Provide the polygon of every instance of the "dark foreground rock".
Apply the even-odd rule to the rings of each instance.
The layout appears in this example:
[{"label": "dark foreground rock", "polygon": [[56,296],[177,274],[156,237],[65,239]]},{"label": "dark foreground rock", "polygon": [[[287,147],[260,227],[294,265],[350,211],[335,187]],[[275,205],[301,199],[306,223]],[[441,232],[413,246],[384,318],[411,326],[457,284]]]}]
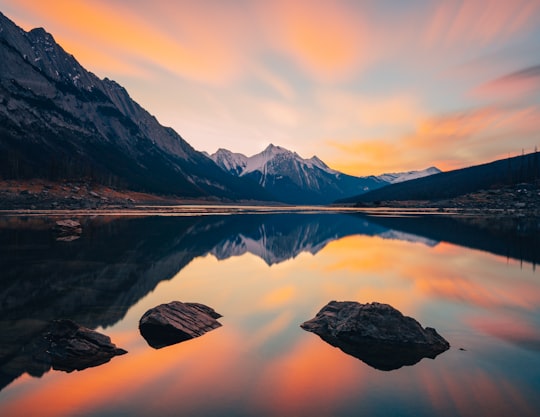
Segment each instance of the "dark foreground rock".
[{"label": "dark foreground rock", "polygon": [[316,317],[300,325],[305,330],[315,333],[328,343],[357,358],[376,369],[388,371],[415,364],[425,357],[433,359],[439,354],[450,348],[449,343],[432,328],[423,328],[415,319],[405,316],[388,304],[374,303],[363,304],[355,302],[343,302],[331,301],[317,313]]},{"label": "dark foreground rock", "polygon": [[157,349],[188,340],[202,335],[222,325],[216,319],[223,317],[211,308],[202,304],[194,303],[183,303],[178,301],[174,301],[167,304],[162,304],[147,311],[141,318],[139,324],[139,329],[141,334],[150,346]]},{"label": "dark foreground rock", "polygon": [[18,321],[0,321],[0,373],[0,390],[21,375],[27,373],[35,377],[40,377],[52,369],[70,372],[100,365],[109,361],[113,356],[125,354],[125,350],[117,348],[111,341],[109,337],[77,324],[70,320],[41,321],[37,320],[22,320]]},{"label": "dark foreground rock", "polygon": [[109,337],[88,328],[81,326],[70,320],[55,320],[49,328],[48,332],[44,335],[45,339],[48,343],[48,348],[46,353],[50,358],[53,369],[69,372],[76,370],[82,370],[90,367],[94,367],[108,362],[115,356],[127,353],[124,349],[118,348],[111,341]]}]

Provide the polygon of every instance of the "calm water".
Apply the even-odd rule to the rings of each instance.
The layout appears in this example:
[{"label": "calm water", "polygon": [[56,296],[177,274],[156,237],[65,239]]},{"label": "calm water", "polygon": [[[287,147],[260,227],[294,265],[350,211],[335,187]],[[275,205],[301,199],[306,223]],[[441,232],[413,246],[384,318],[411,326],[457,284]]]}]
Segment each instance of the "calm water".
[{"label": "calm water", "polygon": [[[341,214],[248,214],[183,217],[82,217],[83,235],[72,242],[57,241],[51,226],[55,219],[27,218],[0,218],[0,416],[348,416],[539,416],[540,408],[540,274],[534,270],[540,254],[540,239],[529,225],[450,220],[433,216],[428,218],[370,217]],[[374,369],[298,327],[332,299],[388,303],[426,326],[435,327],[450,343],[452,348],[435,358],[387,372]],[[44,371],[25,354],[43,321],[65,317],[109,335],[113,342],[130,352],[101,366],[77,372]],[[204,303],[223,315],[222,327],[193,340],[154,351],[138,333],[138,321],[147,309],[172,300]]]}]

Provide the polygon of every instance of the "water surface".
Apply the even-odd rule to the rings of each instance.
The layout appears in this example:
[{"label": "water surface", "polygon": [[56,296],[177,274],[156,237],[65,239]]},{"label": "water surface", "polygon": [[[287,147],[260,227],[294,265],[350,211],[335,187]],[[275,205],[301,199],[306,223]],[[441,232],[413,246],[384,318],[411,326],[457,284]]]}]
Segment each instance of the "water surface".
[{"label": "water surface", "polygon": [[[540,252],[538,233],[528,222],[493,222],[475,219],[458,220],[441,217],[369,217],[350,214],[312,213],[278,213],[165,217],[82,217],[83,233],[78,240],[60,242],[51,227],[55,219],[13,217],[0,219],[1,280],[0,295],[0,416],[355,416],[365,413],[375,416],[540,416],[540,283],[535,268]],[[434,327],[451,343],[451,349],[435,358],[388,372],[376,370],[298,327],[332,299],[388,303],[426,326]],[[114,343],[130,352],[101,366],[71,373],[43,370],[25,353],[43,322],[64,317],[109,335]],[[137,330],[140,317],[151,307],[174,300],[207,304],[221,314],[223,326],[195,339],[158,350],[149,347]]]}]

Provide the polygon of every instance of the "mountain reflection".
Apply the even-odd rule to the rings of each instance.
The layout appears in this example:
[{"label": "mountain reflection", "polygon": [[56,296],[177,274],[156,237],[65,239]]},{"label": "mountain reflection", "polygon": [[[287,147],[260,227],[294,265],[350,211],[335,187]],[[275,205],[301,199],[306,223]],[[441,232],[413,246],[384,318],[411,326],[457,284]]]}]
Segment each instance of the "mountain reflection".
[{"label": "mountain reflection", "polygon": [[397,217],[376,216],[369,218],[371,222],[385,228],[418,235],[437,242],[443,241],[465,247],[485,251],[494,254],[532,263],[534,268],[540,259],[540,219],[532,218],[503,218],[497,219],[486,217],[461,217],[427,216]]},{"label": "mountain reflection", "polygon": [[330,242],[347,236],[359,234],[372,236],[385,234],[387,229],[362,219],[340,214],[273,214],[265,215],[232,216],[226,219],[227,228],[231,232],[210,251],[218,260],[223,260],[248,253],[258,256],[269,265],[276,264],[294,258],[303,252],[315,254],[325,247]]},{"label": "mountain reflection", "polygon": [[540,257],[538,232],[524,233],[524,227],[512,223],[504,227],[499,223],[475,223],[470,219],[457,219],[437,217],[373,217],[329,213],[325,214],[282,214],[176,217],[111,218],[103,217],[81,219],[83,230],[82,238],[69,242],[56,241],[52,227],[54,220],[27,218],[5,218],[0,220],[1,277],[0,312],[4,320],[33,319],[46,320],[69,318],[87,327],[108,327],[122,319],[127,309],[156,287],[159,282],[173,277],[195,258],[211,254],[220,260],[249,253],[258,256],[270,265],[294,258],[304,251],[315,254],[332,241],[351,235],[363,235],[421,243],[432,247],[443,241],[482,250],[535,264]]},{"label": "mountain reflection", "polygon": [[433,246],[445,241],[535,263],[539,258],[538,232],[530,233],[530,226],[513,223],[506,225],[438,217],[396,218],[338,214],[287,214],[216,215],[187,217],[85,217],[80,219],[83,231],[80,238],[69,242],[57,241],[53,227],[56,219],[14,217],[0,218],[1,281],[0,294],[0,330],[3,336],[0,340],[0,389],[25,372],[40,376],[42,369],[32,369],[33,364],[16,362],[20,354],[42,329],[45,322],[65,317],[90,328],[111,326],[122,319],[127,311],[161,282],[172,278],[195,258],[210,254],[221,260],[250,253],[263,259],[266,264],[271,265],[293,258],[304,252],[315,254],[332,241],[351,235],[375,236],[386,239],[396,239]]}]

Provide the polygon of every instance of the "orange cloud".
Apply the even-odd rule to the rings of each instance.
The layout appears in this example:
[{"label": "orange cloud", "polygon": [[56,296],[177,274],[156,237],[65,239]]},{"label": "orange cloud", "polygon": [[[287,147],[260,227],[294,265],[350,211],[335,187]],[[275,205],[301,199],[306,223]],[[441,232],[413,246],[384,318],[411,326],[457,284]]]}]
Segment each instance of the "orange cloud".
[{"label": "orange cloud", "polygon": [[520,108],[487,107],[430,118],[419,123],[413,133],[399,137],[361,140],[346,142],[330,141],[326,144],[338,152],[333,161],[329,160],[330,166],[357,175],[362,175],[411,169],[420,169],[430,165],[435,165],[443,170],[451,170],[477,164],[520,153],[522,148],[532,150],[537,143],[537,134],[540,123],[540,106],[529,106]]},{"label": "orange cloud", "polygon": [[[98,0],[60,0],[53,2],[21,0],[6,8],[16,22],[38,22],[54,35],[60,43],[86,67],[102,76],[112,77],[128,87],[131,94],[163,122],[179,130],[196,148],[211,151],[223,146],[247,154],[258,152],[270,141],[277,142],[308,156],[317,154],[334,168],[359,175],[424,168],[433,164],[448,169],[488,160],[491,155],[504,155],[522,148],[534,148],[534,124],[538,122],[538,108],[517,110],[487,109],[481,109],[428,119],[426,104],[433,93],[427,90],[443,68],[451,68],[469,56],[484,53],[483,46],[514,39],[534,29],[540,13],[540,1],[494,1],[487,8],[481,0],[433,2],[428,5],[391,8],[381,2],[325,1],[321,0],[225,2],[213,0],[133,2]],[[529,97],[539,91],[532,78],[513,77],[493,81],[479,88],[474,98],[508,97],[509,93]],[[391,77],[399,71],[410,84],[393,92],[394,77],[387,86],[384,77]],[[428,74],[425,85],[414,85],[416,74]],[[385,92],[381,99],[380,93],[357,95],[351,92],[371,90]],[[342,90],[328,90],[328,83],[342,85]],[[432,98],[440,109],[446,98]],[[367,71],[376,65],[384,70],[380,73]],[[505,129],[494,129],[505,118]],[[314,149],[314,141],[327,149]]]},{"label": "orange cloud", "polygon": [[348,129],[352,126],[365,130],[373,128],[391,130],[396,130],[406,127],[412,128],[419,121],[426,117],[426,112],[420,104],[417,96],[407,93],[395,94],[384,97],[376,97],[355,94],[342,90],[320,90],[315,93],[315,99],[321,110],[322,117],[321,122],[326,131],[334,131],[342,129]]},{"label": "orange cloud", "polygon": [[[53,4],[21,0],[20,5],[27,13],[37,15],[47,29],[55,34],[59,43],[65,45],[69,52],[80,58],[84,65],[92,69],[98,68],[104,71],[111,71],[111,68],[131,74],[136,73],[144,73],[157,68],[194,80],[216,83],[227,81],[236,76],[242,65],[239,49],[243,44],[241,35],[234,28],[235,19],[229,19],[231,15],[221,8],[209,10],[193,2],[172,5],[168,3],[160,2],[153,3],[151,9],[143,10],[146,14],[137,13],[126,3],[98,1],[79,1],[59,0]],[[164,20],[177,31],[169,30],[162,25]],[[220,32],[223,36],[215,36],[216,32]]]},{"label": "orange cloud", "polygon": [[296,62],[298,66],[319,81],[334,81],[347,78],[356,73],[367,56],[370,48],[367,35],[366,24],[361,15],[349,9],[345,3],[320,1],[298,1],[292,2],[284,0],[259,3],[259,12],[268,43],[274,47],[275,51],[286,56]]}]

